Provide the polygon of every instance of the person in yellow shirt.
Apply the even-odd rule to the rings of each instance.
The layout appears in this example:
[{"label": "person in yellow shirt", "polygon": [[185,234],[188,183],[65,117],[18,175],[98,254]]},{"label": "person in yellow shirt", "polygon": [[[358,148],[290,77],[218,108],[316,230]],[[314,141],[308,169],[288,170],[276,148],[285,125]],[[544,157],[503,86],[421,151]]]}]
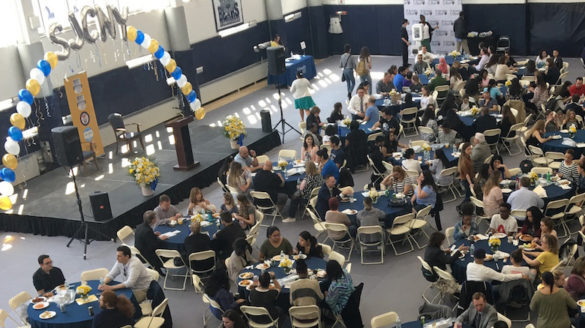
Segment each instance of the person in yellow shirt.
[{"label": "person in yellow shirt", "polygon": [[273,47],[277,47],[282,46],[281,41],[280,35],[279,34],[275,34],[274,38],[270,42],[270,46]]},{"label": "person in yellow shirt", "polygon": [[[542,248],[543,252],[533,252],[523,251],[523,258],[535,271],[537,267],[540,274],[547,271],[551,271],[559,262],[558,252],[559,251],[558,242],[557,238],[553,235],[549,234],[544,234],[542,240]],[[528,256],[536,257],[532,259]]]}]

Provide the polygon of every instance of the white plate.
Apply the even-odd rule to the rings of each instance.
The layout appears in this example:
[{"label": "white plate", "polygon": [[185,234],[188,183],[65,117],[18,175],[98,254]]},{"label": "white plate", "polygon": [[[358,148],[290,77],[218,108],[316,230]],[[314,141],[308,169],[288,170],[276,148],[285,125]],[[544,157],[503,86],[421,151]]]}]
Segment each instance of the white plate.
[{"label": "white plate", "polygon": [[508,188],[504,188],[500,190],[503,192],[501,193],[511,193],[512,191],[512,190]]},{"label": "white plate", "polygon": [[245,279],[241,281],[237,284],[242,287],[246,287],[252,284],[253,282],[254,281],[247,279]]},{"label": "white plate", "polygon": [[39,318],[44,319],[50,319],[56,316],[56,312],[54,311],[43,311],[39,316]]},{"label": "white plate", "polygon": [[568,133],[570,132],[566,129],[563,129],[558,132],[562,133]]},{"label": "white plate", "polygon": [[505,238],[508,236],[504,233],[496,233],[492,235],[494,236],[492,237],[499,238]]},{"label": "white plate", "polygon": [[33,309],[37,310],[41,310],[47,308],[49,306],[49,302],[38,302],[33,305]]},{"label": "white plate", "polygon": [[357,210],[353,209],[346,209],[341,212],[347,215],[353,215],[357,214]]},{"label": "white plate", "polygon": [[556,140],[560,139],[563,137],[560,135],[555,135],[551,137],[553,138],[551,139]]},{"label": "white plate", "polygon": [[261,263],[257,265],[256,264],[255,268],[261,270],[265,270],[269,268],[271,266],[269,266],[264,263]]},{"label": "white plate", "polygon": [[306,257],[306,254],[297,254],[299,255],[294,255],[293,258],[295,260],[302,259],[306,259],[307,255]]},{"label": "white plate", "polygon": [[253,272],[244,272],[242,273],[237,276],[241,279],[249,279],[253,278],[254,275]]}]

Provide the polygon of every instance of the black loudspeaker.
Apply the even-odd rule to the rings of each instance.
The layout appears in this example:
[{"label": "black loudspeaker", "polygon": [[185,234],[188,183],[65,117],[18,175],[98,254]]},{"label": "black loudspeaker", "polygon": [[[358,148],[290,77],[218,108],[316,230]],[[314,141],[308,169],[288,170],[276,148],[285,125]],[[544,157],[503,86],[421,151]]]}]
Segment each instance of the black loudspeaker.
[{"label": "black loudspeaker", "polygon": [[63,126],[51,129],[54,146],[54,152],[57,162],[62,166],[73,166],[82,162],[83,156],[80,140],[77,128],[72,126]]},{"label": "black loudspeaker", "polygon": [[270,112],[267,110],[262,110],[260,111],[261,121],[262,131],[266,133],[268,133],[272,132],[272,128],[271,117]]},{"label": "black loudspeaker", "polygon": [[285,51],[284,47],[267,47],[268,70],[269,74],[273,75],[277,75],[285,73],[286,69],[285,62]]},{"label": "black loudspeaker", "polygon": [[102,221],[110,219],[113,217],[112,215],[108,193],[99,191],[97,191],[92,194],[89,197],[91,205],[92,211],[95,221]]}]

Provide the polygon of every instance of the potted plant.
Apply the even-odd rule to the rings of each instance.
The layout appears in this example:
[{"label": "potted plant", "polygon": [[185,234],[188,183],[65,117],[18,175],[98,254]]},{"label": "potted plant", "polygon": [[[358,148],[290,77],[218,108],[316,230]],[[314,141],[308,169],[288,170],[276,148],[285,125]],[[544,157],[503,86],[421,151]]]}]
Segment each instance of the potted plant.
[{"label": "potted plant", "polygon": [[238,149],[243,143],[243,139],[246,134],[246,128],[242,120],[238,117],[233,115],[228,115],[225,119],[222,124],[224,128],[224,135],[230,140],[230,144],[232,149]]},{"label": "potted plant", "polygon": [[131,164],[129,168],[129,172],[131,176],[133,176],[137,184],[141,186],[142,193],[144,196],[148,196],[152,195],[158,183],[158,180],[160,176],[160,170],[154,162],[145,157],[137,157]]}]

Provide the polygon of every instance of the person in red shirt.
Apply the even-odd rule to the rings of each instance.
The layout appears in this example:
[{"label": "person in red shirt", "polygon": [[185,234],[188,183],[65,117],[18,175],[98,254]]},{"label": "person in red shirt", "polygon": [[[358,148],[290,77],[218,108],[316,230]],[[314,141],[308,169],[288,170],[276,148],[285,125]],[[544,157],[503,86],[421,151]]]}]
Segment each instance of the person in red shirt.
[{"label": "person in red shirt", "polygon": [[569,89],[571,96],[575,94],[577,94],[580,96],[581,96],[585,95],[585,86],[583,83],[583,78],[581,77],[577,77],[575,84],[572,85]]}]

